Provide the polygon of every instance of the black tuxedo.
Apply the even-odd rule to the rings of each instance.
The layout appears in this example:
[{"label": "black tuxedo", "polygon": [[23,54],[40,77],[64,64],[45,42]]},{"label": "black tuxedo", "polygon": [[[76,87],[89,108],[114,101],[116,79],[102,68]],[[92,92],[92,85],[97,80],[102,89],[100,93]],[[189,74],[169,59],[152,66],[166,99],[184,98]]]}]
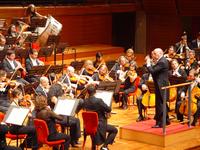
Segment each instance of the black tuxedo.
[{"label": "black tuxedo", "polygon": [[[93,148],[95,147],[94,145],[98,145],[104,143],[105,145],[112,144],[114,141],[116,135],[118,131],[117,130],[114,126],[107,124],[107,119],[105,115],[106,113],[110,113],[111,112],[111,108],[106,105],[103,101],[102,99],[92,96],[86,99],[85,99],[83,103],[79,109],[82,108],[87,110],[88,111],[92,111],[97,112],[98,116],[98,127],[97,132],[93,140]],[[106,132],[108,132],[108,136],[106,138]]]},{"label": "black tuxedo", "polygon": [[18,65],[16,61],[14,60],[13,62],[15,67],[14,70],[7,59],[4,59],[2,63],[3,64],[3,68],[7,73],[11,73],[15,71],[15,69]]},{"label": "black tuxedo", "polygon": [[[33,75],[29,75],[29,73],[33,66],[33,62],[31,60],[29,56],[26,60],[25,64],[26,68],[26,70],[28,73],[27,77],[26,75],[26,80],[30,82],[38,82],[39,80],[39,76]],[[37,66],[41,65],[40,64],[37,58],[36,60]]]},{"label": "black tuxedo", "polygon": [[[155,116],[156,124],[158,125],[162,125],[163,109],[163,108],[164,90],[161,90],[162,87],[167,86],[169,85],[168,74],[169,67],[167,59],[165,57],[161,57],[158,61],[154,66],[148,66],[147,68],[148,70],[152,75],[154,82],[155,87],[156,103],[156,111]],[[168,121],[168,106],[167,109],[167,118],[166,118]]]},{"label": "black tuxedo", "polygon": [[190,47],[191,49],[198,48],[198,46],[197,39],[196,39],[192,41],[190,45]]}]

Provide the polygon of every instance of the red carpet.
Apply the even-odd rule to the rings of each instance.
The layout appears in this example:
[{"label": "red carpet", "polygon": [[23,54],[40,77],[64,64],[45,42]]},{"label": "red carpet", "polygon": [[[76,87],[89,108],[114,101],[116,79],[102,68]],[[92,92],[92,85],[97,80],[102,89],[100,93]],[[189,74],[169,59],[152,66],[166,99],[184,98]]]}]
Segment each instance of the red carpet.
[{"label": "red carpet", "polygon": [[[151,120],[153,119],[149,120],[148,120],[140,122],[135,122],[129,125],[123,126],[122,128],[130,130],[140,131],[143,132],[150,133],[158,135],[162,135],[162,128],[152,128],[153,125],[155,125],[155,120]],[[184,131],[192,129],[194,127],[189,128],[187,124],[183,125],[179,123],[171,123],[170,125],[166,127],[166,135],[175,134],[175,133]]]}]

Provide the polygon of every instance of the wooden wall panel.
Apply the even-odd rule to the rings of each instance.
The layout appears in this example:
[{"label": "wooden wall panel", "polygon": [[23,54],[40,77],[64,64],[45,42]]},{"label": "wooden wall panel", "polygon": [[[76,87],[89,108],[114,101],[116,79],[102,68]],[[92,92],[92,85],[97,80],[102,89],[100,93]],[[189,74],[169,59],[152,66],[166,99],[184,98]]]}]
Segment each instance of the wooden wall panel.
[{"label": "wooden wall panel", "polygon": [[182,31],[181,27],[180,20],[177,16],[173,16],[165,15],[167,16],[153,15],[148,15],[147,18],[147,52],[152,50],[155,48],[159,47],[163,49],[165,49],[170,45],[172,45],[178,41],[181,33]]}]

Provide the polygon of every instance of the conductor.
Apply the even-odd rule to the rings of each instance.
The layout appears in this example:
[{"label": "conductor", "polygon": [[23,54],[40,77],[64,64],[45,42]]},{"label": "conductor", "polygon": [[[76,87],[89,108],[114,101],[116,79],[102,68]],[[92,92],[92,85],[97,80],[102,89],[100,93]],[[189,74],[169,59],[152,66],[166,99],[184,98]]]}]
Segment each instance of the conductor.
[{"label": "conductor", "polygon": [[[156,120],[156,124],[151,128],[162,128],[163,124],[162,120],[163,114],[163,108],[164,90],[161,90],[162,87],[170,85],[169,84],[168,77],[168,73],[169,67],[167,59],[164,57],[163,56],[163,50],[159,48],[157,48],[153,50],[153,51],[155,58],[156,63],[153,65],[151,64],[151,60],[149,56],[145,56],[147,57],[145,58],[148,71],[152,74],[153,79],[155,87],[156,102],[155,106],[156,106],[154,119]],[[169,108],[167,107],[166,124],[169,125],[170,123],[168,113]]]}]

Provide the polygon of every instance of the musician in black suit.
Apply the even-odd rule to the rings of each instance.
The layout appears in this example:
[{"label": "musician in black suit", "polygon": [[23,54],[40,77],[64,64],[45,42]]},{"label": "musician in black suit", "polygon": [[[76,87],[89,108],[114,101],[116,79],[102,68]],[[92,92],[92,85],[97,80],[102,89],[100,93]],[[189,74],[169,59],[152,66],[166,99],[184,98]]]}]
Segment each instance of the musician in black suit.
[{"label": "musician in black suit", "polygon": [[40,78],[40,83],[36,89],[36,93],[40,95],[42,95],[46,97],[48,96],[49,89],[50,87],[48,78],[43,76],[43,77]]},{"label": "musician in black suit", "polygon": [[4,125],[0,124],[0,149],[3,150],[22,150],[20,148],[9,146],[7,146],[6,141],[6,136],[4,136],[8,133],[9,129],[7,125]]},{"label": "musician in black suit", "polygon": [[[15,71],[19,69],[20,71],[24,71],[25,73],[25,69],[22,67],[21,63],[15,60],[16,54],[15,56],[15,51],[11,50],[8,50],[6,54],[6,56],[2,63],[3,69],[4,70],[9,74],[11,74],[15,72]],[[28,82],[22,78],[21,79],[21,74],[18,74],[16,78],[17,82],[18,82],[24,85],[28,84]]]},{"label": "musician in black suit", "polygon": [[193,40],[190,45],[191,49],[198,48],[200,48],[200,32],[199,32],[196,39]]},{"label": "musician in black suit", "polygon": [[[97,132],[94,138],[93,140],[92,138],[92,150],[96,150],[96,145],[104,144],[103,145],[101,148],[101,150],[107,150],[108,148],[107,149],[108,144],[112,144],[113,143],[118,131],[114,126],[107,124],[107,119],[105,115],[106,114],[111,112],[111,108],[106,105],[101,98],[97,98],[93,95],[96,93],[96,89],[94,85],[92,85],[92,84],[87,87],[87,91],[89,95],[89,98],[85,99],[82,104],[81,103],[77,109],[77,111],[78,111],[82,108],[88,111],[93,111],[97,113],[98,115],[98,125]],[[108,133],[107,137],[106,134],[106,133]]]},{"label": "musician in black suit", "polygon": [[[156,62],[156,64],[152,66],[151,64],[151,60],[149,56],[146,57],[147,68],[148,70],[152,75],[155,87],[156,103],[156,110],[154,119],[156,120],[156,125],[153,126],[153,128],[158,128],[162,127],[163,109],[163,108],[164,90],[161,90],[162,87],[170,85],[169,84],[168,77],[168,73],[169,67],[167,59],[163,56],[163,50],[159,48],[157,48],[153,51]],[[166,103],[167,110],[166,113],[167,113],[167,117],[166,118],[167,124],[170,124],[169,119],[168,112],[168,108]]]},{"label": "musician in black suit", "polygon": [[39,81],[39,76],[35,75],[29,75],[29,73],[33,66],[43,66],[44,64],[43,62],[38,59],[38,51],[34,49],[33,49],[28,53],[30,53],[28,58],[27,58],[25,63],[26,65],[26,69],[28,73],[27,78],[26,76],[27,81],[31,82],[35,82]]},{"label": "musician in black suit", "polygon": [[[176,59],[174,59],[171,61],[171,65],[172,69],[169,72],[169,76],[181,77],[185,79],[185,80],[187,79],[187,75],[184,69],[182,68],[181,67]],[[177,117],[177,121],[178,119],[181,123],[183,120],[183,113],[182,115],[179,111],[179,109],[181,102],[181,94],[182,92],[186,92],[187,88],[186,90],[186,87],[178,87],[177,90],[177,96],[176,101],[175,110]]]}]

